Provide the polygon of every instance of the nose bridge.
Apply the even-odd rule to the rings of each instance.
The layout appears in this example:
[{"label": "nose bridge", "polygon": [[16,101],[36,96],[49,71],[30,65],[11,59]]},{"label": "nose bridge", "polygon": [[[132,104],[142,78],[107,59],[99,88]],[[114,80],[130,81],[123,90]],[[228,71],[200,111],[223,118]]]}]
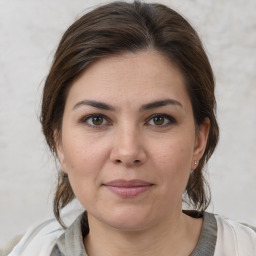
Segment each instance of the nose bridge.
[{"label": "nose bridge", "polygon": [[121,129],[119,129],[118,134],[118,143],[120,148],[123,152],[127,152],[127,154],[137,151],[139,145],[138,134],[138,129],[136,129],[135,125],[127,124],[129,125],[122,125]]},{"label": "nose bridge", "polygon": [[142,163],[145,161],[146,155],[142,141],[139,127],[134,123],[132,123],[127,121],[118,125],[115,132],[115,136],[113,144],[113,147],[111,155],[111,159],[116,162],[121,163],[125,165],[130,165]]}]

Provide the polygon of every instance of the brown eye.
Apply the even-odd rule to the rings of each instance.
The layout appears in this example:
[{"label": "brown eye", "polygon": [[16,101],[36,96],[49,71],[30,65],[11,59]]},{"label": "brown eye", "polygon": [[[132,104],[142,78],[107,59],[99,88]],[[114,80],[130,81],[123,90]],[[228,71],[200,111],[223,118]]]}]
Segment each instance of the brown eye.
[{"label": "brown eye", "polygon": [[165,127],[169,125],[175,124],[176,122],[176,121],[173,117],[166,114],[156,114],[152,116],[151,117],[147,123],[148,125],[155,126]]},{"label": "brown eye", "polygon": [[153,118],[153,121],[155,125],[163,125],[165,121],[165,118],[162,116],[157,116]]},{"label": "brown eye", "polygon": [[104,118],[101,116],[96,116],[92,117],[92,120],[91,121],[93,125],[98,126],[103,124]]},{"label": "brown eye", "polygon": [[95,127],[99,127],[99,128],[108,124],[108,122],[104,115],[98,114],[93,114],[88,116],[87,116],[81,120],[81,122],[88,125],[88,126]]}]

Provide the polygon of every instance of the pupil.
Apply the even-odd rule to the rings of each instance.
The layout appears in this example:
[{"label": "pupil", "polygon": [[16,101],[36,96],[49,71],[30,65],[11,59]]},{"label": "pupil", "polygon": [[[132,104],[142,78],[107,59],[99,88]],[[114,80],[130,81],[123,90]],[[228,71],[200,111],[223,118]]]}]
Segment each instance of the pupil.
[{"label": "pupil", "polygon": [[97,117],[93,117],[93,121],[92,119],[94,125],[101,125],[103,121],[103,118],[99,116]]},{"label": "pupil", "polygon": [[162,125],[164,122],[164,118],[159,116],[154,118],[154,123],[157,125]]}]

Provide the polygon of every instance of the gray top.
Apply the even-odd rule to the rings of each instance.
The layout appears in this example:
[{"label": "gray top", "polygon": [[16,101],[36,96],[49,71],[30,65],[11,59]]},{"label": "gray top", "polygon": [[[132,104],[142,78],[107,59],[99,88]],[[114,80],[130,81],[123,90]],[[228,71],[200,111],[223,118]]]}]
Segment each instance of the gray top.
[{"label": "gray top", "polygon": [[[50,256],[88,256],[85,250],[83,242],[83,238],[89,233],[89,228],[87,218],[87,212],[83,212],[75,221],[61,236],[57,241],[52,251]],[[196,247],[193,251],[189,256],[213,256],[214,254],[217,237],[217,223],[214,215],[209,213],[205,212],[201,214],[195,211],[184,211],[186,214],[196,218],[203,217],[203,225],[199,240]]]}]

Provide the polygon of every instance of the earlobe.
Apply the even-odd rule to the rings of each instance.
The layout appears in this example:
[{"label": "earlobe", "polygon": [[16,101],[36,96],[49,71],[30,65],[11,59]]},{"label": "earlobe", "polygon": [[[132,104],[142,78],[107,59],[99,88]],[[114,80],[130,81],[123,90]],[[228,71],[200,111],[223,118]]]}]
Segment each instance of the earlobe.
[{"label": "earlobe", "polygon": [[203,123],[199,125],[196,136],[194,150],[194,154],[192,164],[192,169],[195,169],[198,165],[199,162],[205,151],[206,146],[207,144],[210,127],[210,122],[209,118],[205,118],[204,122]]}]

